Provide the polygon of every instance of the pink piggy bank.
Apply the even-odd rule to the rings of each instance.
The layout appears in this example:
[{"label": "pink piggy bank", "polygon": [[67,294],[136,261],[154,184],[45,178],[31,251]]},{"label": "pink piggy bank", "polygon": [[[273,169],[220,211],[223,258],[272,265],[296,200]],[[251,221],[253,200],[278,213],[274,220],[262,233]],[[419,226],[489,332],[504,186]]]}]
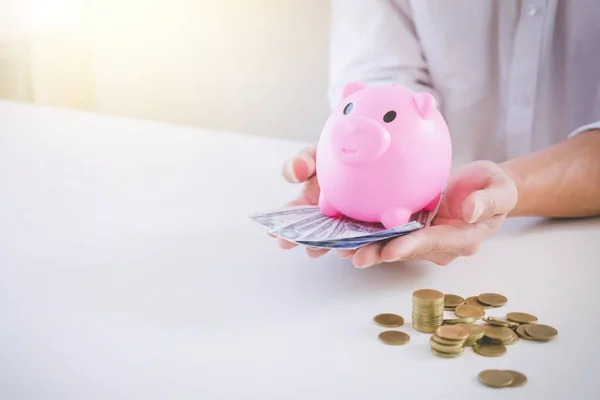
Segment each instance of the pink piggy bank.
[{"label": "pink piggy bank", "polygon": [[446,122],[436,107],[435,97],[425,92],[416,93],[398,85],[369,87],[359,82],[352,82],[345,86],[339,106],[333,110],[323,129],[317,146],[316,168],[318,180],[321,188],[319,207],[322,214],[331,217],[342,215],[364,222],[379,222],[389,229],[407,223],[414,212],[435,209],[450,174],[452,158],[451,138]]}]

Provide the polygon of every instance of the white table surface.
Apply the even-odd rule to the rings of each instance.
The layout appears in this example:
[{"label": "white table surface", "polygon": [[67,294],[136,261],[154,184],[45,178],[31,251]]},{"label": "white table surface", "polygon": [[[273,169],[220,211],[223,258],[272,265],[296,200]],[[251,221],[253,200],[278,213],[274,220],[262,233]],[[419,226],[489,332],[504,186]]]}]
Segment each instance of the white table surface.
[{"label": "white table surface", "polygon": [[[283,160],[304,144],[191,129],[133,120],[0,102],[0,399],[356,399],[600,399],[599,301],[600,269],[600,220],[562,221],[512,220],[501,233],[488,240],[477,254],[442,268],[426,263],[393,264],[359,271],[333,253],[313,261],[300,248],[283,252],[247,214],[280,206],[298,191],[279,176]],[[486,359],[468,349],[460,359],[438,359],[429,353],[429,335],[416,332],[410,326],[411,292],[424,286],[466,296],[495,291],[509,297],[507,306],[487,313],[499,317],[510,311],[528,311],[559,330],[559,338],[547,343],[520,342],[508,348],[506,356]],[[380,329],[371,318],[382,311],[403,314],[412,342],[402,347],[385,346],[376,339]],[[518,369],[530,378],[525,388],[498,390],[485,387],[475,380],[479,370],[488,369]]]}]

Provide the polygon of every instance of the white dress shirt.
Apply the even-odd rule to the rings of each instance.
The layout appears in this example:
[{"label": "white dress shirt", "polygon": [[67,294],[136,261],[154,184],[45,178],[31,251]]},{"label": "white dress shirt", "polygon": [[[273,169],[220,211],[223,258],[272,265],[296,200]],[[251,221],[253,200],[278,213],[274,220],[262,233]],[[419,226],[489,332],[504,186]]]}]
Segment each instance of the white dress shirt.
[{"label": "white dress shirt", "polygon": [[344,84],[355,79],[371,85],[399,83],[416,90],[426,90],[434,95],[451,131],[456,162],[461,163],[477,159],[486,159],[498,162],[545,148],[585,129],[600,127],[600,0],[332,0],[332,19],[329,99],[332,106],[337,104]]}]

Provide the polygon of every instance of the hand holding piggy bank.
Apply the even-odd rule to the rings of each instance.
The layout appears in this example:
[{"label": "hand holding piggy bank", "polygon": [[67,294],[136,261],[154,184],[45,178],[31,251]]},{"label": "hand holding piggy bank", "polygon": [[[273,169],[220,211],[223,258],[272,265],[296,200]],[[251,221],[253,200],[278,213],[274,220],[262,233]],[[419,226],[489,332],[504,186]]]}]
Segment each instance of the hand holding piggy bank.
[{"label": "hand holding piggy bank", "polygon": [[316,171],[321,190],[318,207],[324,215],[331,217],[342,215],[365,222],[380,222],[388,229],[407,223],[413,213],[424,209],[435,210],[450,173],[452,158],[451,140],[446,122],[436,107],[435,97],[425,92],[416,93],[398,85],[371,87],[357,81],[346,85],[343,91],[341,102],[333,111],[326,123],[317,146]]}]

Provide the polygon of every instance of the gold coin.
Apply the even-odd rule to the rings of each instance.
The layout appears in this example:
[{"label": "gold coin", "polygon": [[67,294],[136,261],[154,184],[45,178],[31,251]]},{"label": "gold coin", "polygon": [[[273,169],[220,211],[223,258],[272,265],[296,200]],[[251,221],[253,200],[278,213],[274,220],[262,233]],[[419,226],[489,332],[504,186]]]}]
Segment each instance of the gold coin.
[{"label": "gold coin", "polygon": [[507,340],[503,341],[492,339],[485,337],[481,339],[481,343],[488,344],[501,344],[506,346],[507,345],[511,345],[515,344],[518,340],[518,336],[514,335],[513,337]]},{"label": "gold coin", "polygon": [[384,331],[378,335],[379,339],[384,343],[390,345],[403,345],[409,342],[410,338],[408,334],[398,331]]},{"label": "gold coin", "polygon": [[538,340],[532,337],[527,334],[526,330],[529,325],[530,324],[523,324],[516,328],[516,330],[515,330],[518,336],[523,339],[535,341]]},{"label": "gold coin", "polygon": [[460,296],[453,294],[445,294],[444,299],[444,307],[447,308],[454,308],[460,305],[464,304],[465,300]]},{"label": "gold coin", "polygon": [[477,296],[473,296],[465,299],[465,304],[470,305],[477,306],[483,309],[487,309],[491,308],[491,306],[484,304],[478,301]]},{"label": "gold coin", "polygon": [[499,307],[507,303],[507,298],[504,296],[499,294],[493,293],[485,293],[478,296],[477,295],[477,300],[481,303],[494,307]]},{"label": "gold coin", "polygon": [[488,386],[496,388],[501,388],[510,386],[513,382],[514,378],[512,374],[508,372],[500,370],[484,370],[479,373],[478,378],[480,382]]},{"label": "gold coin", "polygon": [[513,377],[513,381],[510,387],[519,387],[524,386],[527,382],[527,377],[523,374],[517,371],[511,370],[506,370],[504,371],[510,373]]},{"label": "gold coin", "polygon": [[510,321],[521,324],[534,323],[538,321],[538,318],[535,316],[530,314],[519,312],[511,312],[506,315],[506,318]]},{"label": "gold coin", "polygon": [[463,348],[463,342],[457,342],[453,344],[442,344],[438,342],[432,337],[431,339],[430,337],[430,344],[431,348],[443,353],[455,353],[460,352]]},{"label": "gold coin", "polygon": [[505,346],[501,344],[478,343],[472,347],[476,353],[487,357],[497,357],[501,356],[505,354],[507,350]]},{"label": "gold coin", "polygon": [[413,328],[419,332],[428,333],[433,333],[438,326],[442,325],[443,321],[444,307],[444,296],[442,292],[430,289],[423,289],[413,292],[413,301],[412,318]]},{"label": "gold coin", "polygon": [[464,353],[464,349],[459,352],[455,353],[446,353],[440,352],[432,348],[431,347],[431,352],[438,357],[445,358],[456,358],[460,356]]},{"label": "gold coin", "polygon": [[378,325],[384,327],[398,327],[403,325],[404,321],[403,317],[395,314],[387,313],[382,314],[374,316],[374,322]]},{"label": "gold coin", "polygon": [[461,344],[465,341],[461,340],[455,340],[445,339],[438,336],[434,333],[431,338],[440,344],[445,345],[452,346],[461,343]]},{"label": "gold coin", "polygon": [[456,318],[454,319],[444,319],[443,322],[445,324],[451,325],[455,324],[468,323],[472,323],[476,321],[476,319],[474,318]]},{"label": "gold coin", "polygon": [[437,328],[435,334],[441,338],[451,340],[457,340],[464,341],[469,335],[468,331],[456,325],[445,325]]},{"label": "gold coin", "polygon": [[511,327],[515,327],[519,325],[519,324],[506,320],[499,318],[488,316],[483,318],[483,321],[487,322],[489,324],[497,326]]},{"label": "gold coin", "polygon": [[481,308],[477,306],[467,305],[461,305],[456,308],[455,311],[456,316],[460,318],[474,318],[479,319],[485,315],[485,311]]},{"label": "gold coin", "polygon": [[484,327],[484,335],[489,338],[493,340],[497,340],[503,342],[511,340],[512,337],[516,335],[514,333],[509,327],[502,327],[489,325]]},{"label": "gold coin", "polygon": [[554,328],[550,326],[541,324],[528,324],[525,329],[526,333],[531,337],[535,339],[544,341],[554,339],[558,335],[558,331]]},{"label": "gold coin", "polygon": [[464,329],[468,332],[469,336],[467,337],[466,342],[474,342],[478,340],[484,336],[484,332],[483,327],[470,323],[463,323],[455,325]]},{"label": "gold coin", "polygon": [[421,289],[414,292],[413,293],[413,297],[414,299],[426,302],[430,302],[438,300],[442,300],[444,298],[444,294],[443,293],[436,290],[430,289]]}]

